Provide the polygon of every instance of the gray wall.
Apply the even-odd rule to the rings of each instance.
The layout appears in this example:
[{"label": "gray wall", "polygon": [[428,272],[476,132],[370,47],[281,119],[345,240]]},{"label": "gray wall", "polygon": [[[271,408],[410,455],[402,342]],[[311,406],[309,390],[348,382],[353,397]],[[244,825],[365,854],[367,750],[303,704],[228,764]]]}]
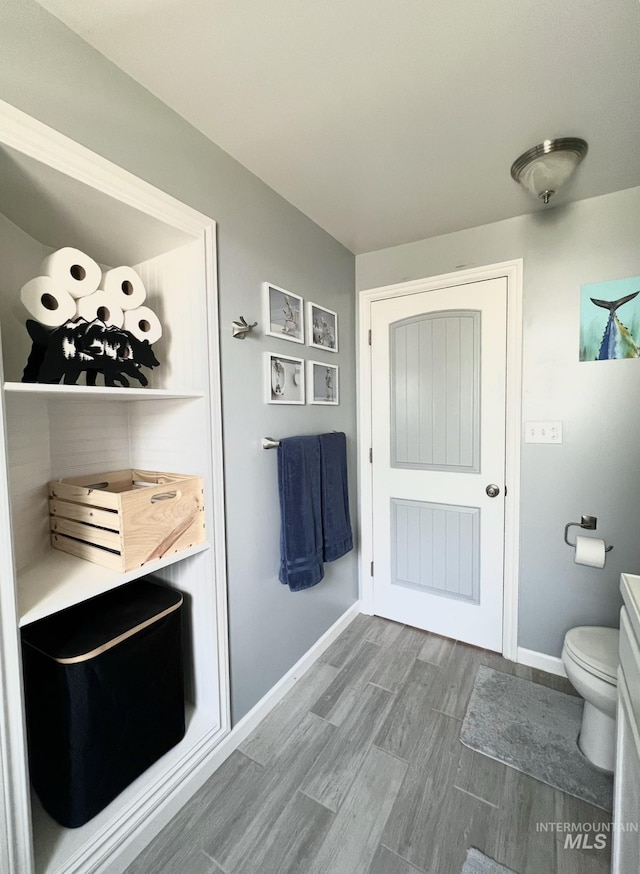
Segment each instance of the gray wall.
[{"label": "gray wall", "polygon": [[[581,624],[617,625],[621,601],[618,590],[620,572],[640,573],[640,361],[578,362],[580,284],[640,275],[640,187],[567,206],[356,257],[357,286],[360,290],[517,258],[524,258],[523,420],[562,420],[565,434],[562,446],[522,444],[521,554],[519,632],[519,646],[558,656],[566,629]],[[573,553],[563,542],[563,526],[584,513],[598,516],[598,534],[614,545],[603,571],[573,564]]]},{"label": "gray wall", "polygon": [[[218,244],[227,519],[232,698],[233,717],[236,722],[292,666],[357,597],[357,572],[355,552],[327,568],[325,581],[304,593],[292,594],[277,581],[279,516],[276,483],[276,453],[260,450],[262,435],[282,436],[336,429],[347,432],[351,455],[352,516],[355,510],[355,380],[353,295],[354,259],[352,254],[31,0],[4,0],[0,7],[0,97],[218,221]],[[260,285],[265,279],[339,312],[341,351],[336,355],[261,336],[240,342],[231,338],[231,321],[243,315],[262,324]],[[276,407],[263,404],[263,354],[265,350],[329,360],[340,365],[341,401],[339,407]]]}]

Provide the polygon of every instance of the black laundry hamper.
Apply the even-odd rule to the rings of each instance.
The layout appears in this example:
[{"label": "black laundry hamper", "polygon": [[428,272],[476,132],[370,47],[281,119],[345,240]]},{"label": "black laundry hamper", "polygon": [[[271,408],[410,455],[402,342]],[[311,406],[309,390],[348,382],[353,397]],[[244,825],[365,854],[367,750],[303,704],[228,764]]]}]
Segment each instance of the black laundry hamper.
[{"label": "black laundry hamper", "polygon": [[30,771],[32,784],[46,811],[62,826],[73,828],[83,825],[111,802],[125,788],[185,735],[184,687],[181,636],[182,594],[142,578],[22,628],[22,644]]}]

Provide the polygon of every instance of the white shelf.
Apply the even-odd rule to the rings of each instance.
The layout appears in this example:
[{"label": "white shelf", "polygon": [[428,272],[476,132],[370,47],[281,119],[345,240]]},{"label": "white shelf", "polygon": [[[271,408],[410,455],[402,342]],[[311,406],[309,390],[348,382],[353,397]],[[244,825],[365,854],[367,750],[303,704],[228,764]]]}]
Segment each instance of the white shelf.
[{"label": "white shelf", "polygon": [[21,627],[119,586],[129,581],[151,574],[210,548],[209,543],[204,542],[122,574],[58,550],[50,549],[42,560],[33,565],[18,572],[18,601],[19,623]]},{"label": "white shelf", "polygon": [[4,388],[5,392],[45,398],[60,396],[67,398],[75,396],[85,398],[90,397],[94,399],[119,401],[126,400],[183,399],[200,398],[204,396],[202,392],[181,392],[162,389],[113,387],[97,386],[4,382]]},{"label": "white shelf", "polygon": [[214,715],[188,704],[186,708],[186,733],[182,741],[170,750],[139,777],[102,811],[82,827],[67,829],[57,823],[45,812],[36,795],[32,792],[31,801],[34,830],[34,845],[37,874],[52,874],[65,870],[72,859],[78,862],[95,854],[95,847],[114,820],[122,822],[140,815],[138,809],[141,800],[146,801],[154,786],[165,783],[169,774],[188,769],[190,758],[218,728]]}]

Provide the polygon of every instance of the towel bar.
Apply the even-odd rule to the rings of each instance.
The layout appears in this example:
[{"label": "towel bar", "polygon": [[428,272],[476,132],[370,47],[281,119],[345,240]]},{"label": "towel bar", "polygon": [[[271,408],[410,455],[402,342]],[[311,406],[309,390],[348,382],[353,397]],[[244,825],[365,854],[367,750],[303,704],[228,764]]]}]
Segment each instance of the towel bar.
[{"label": "towel bar", "polygon": [[[275,439],[271,437],[262,437],[262,449],[274,449],[280,447],[280,441]],[[337,433],[335,430],[330,433]]]}]

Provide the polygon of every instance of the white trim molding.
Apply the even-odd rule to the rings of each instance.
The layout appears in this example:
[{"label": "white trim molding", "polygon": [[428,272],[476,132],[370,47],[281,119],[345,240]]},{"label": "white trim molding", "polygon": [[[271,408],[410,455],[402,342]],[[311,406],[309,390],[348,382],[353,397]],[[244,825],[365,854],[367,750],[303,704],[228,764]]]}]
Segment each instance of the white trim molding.
[{"label": "white trim molding", "polygon": [[516,661],[520,664],[552,674],[566,678],[567,675],[561,658],[520,647],[518,647]]},{"label": "white trim molding", "polygon": [[355,619],[361,612],[360,602],[356,600],[293,666],[254,706],[234,727],[223,743],[224,747],[231,743],[235,744],[234,748],[239,745],[283,698],[337,638]]},{"label": "white trim molding", "polygon": [[[22,689],[21,645],[18,624],[17,598],[13,582],[15,578],[15,563],[11,537],[7,547],[0,550],[0,781],[0,870],[9,874],[24,874],[32,871],[34,863],[32,837],[30,825],[29,778],[27,770],[26,738],[24,728],[24,703]],[[11,531],[12,522],[11,518],[9,474],[6,464],[0,465],[0,531]],[[0,440],[6,433],[6,420],[4,398],[0,391]],[[2,350],[0,343],[0,380],[4,381]]]},{"label": "white trim molding", "polygon": [[188,234],[197,236],[215,221],[96,153],[6,102],[0,99],[0,142],[59,171],[64,174],[164,222]]},{"label": "white trim molding", "polygon": [[371,468],[369,457],[372,429],[371,406],[371,348],[369,341],[371,322],[371,305],[374,301],[504,277],[507,281],[507,374],[506,397],[505,541],[504,562],[503,657],[515,661],[518,653],[517,641],[519,588],[520,449],[521,443],[522,327],[523,260],[510,261],[362,291],[358,299],[358,472],[359,478],[358,499],[361,524],[360,572],[360,594],[363,613],[373,613],[373,586],[370,568],[373,557],[372,511],[373,507]]}]

